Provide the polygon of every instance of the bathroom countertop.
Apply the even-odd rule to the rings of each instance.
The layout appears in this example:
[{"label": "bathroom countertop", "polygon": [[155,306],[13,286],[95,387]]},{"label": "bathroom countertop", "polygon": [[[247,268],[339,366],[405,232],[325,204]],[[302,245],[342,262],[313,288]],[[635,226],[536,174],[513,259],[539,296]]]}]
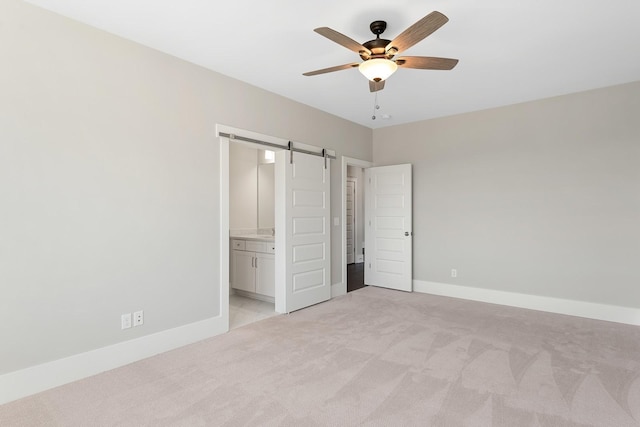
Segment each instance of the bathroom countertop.
[{"label": "bathroom countertop", "polygon": [[234,239],[249,240],[258,241],[273,242],[275,241],[275,237],[271,235],[263,234],[232,234],[231,236],[230,234],[230,239]]}]

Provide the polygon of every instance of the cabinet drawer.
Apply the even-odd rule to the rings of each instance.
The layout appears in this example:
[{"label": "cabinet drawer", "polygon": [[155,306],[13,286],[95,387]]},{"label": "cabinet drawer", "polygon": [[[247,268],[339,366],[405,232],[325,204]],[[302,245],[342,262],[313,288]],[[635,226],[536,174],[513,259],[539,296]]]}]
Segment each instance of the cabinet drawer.
[{"label": "cabinet drawer", "polygon": [[232,249],[239,250],[245,250],[245,241],[243,240],[232,240]]},{"label": "cabinet drawer", "polygon": [[265,252],[266,243],[265,242],[253,241],[245,241],[244,249],[248,251],[259,252]]},{"label": "cabinet drawer", "polygon": [[266,247],[265,252],[268,253],[275,254],[275,243],[273,242],[266,242],[265,245]]}]

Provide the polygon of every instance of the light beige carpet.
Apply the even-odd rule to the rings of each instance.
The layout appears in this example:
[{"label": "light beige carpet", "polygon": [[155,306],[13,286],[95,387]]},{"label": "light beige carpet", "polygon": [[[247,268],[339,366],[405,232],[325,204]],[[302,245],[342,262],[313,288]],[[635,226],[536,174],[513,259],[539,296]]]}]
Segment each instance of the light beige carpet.
[{"label": "light beige carpet", "polygon": [[411,294],[369,287],[293,314],[269,318],[222,335],[0,407],[1,426],[215,426],[219,425],[366,426],[640,426],[640,331],[638,327],[420,294]]}]

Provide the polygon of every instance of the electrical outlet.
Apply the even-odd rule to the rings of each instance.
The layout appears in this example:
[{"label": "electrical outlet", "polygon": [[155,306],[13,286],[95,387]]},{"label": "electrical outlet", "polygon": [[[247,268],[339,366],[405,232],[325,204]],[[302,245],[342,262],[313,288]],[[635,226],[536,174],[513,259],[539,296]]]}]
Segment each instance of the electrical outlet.
[{"label": "electrical outlet", "polygon": [[144,321],[144,315],[143,310],[139,310],[141,311],[134,312],[133,315],[133,326],[138,326],[143,325]]},{"label": "electrical outlet", "polygon": [[132,318],[131,313],[126,313],[128,314],[122,314],[121,317],[121,329],[127,329],[132,327]]},{"label": "electrical outlet", "polygon": [[455,269],[451,269],[451,276],[452,278],[456,278],[457,276],[457,270]]}]

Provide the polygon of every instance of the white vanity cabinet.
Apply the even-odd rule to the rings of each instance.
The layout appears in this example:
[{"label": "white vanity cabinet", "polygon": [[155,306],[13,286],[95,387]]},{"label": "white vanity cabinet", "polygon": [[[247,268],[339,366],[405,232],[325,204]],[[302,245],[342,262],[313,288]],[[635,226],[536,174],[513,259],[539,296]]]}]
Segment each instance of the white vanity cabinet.
[{"label": "white vanity cabinet", "polygon": [[250,292],[255,292],[255,253],[234,249],[232,257],[232,288]]},{"label": "white vanity cabinet", "polygon": [[275,297],[275,246],[274,242],[264,241],[247,240],[239,238],[234,238],[231,243],[232,253],[231,285],[233,289],[256,294],[256,296],[266,296],[271,298]]},{"label": "white vanity cabinet", "polygon": [[266,295],[271,297],[275,297],[275,258],[274,254],[256,253],[256,264],[255,287],[255,291],[257,294]]}]

